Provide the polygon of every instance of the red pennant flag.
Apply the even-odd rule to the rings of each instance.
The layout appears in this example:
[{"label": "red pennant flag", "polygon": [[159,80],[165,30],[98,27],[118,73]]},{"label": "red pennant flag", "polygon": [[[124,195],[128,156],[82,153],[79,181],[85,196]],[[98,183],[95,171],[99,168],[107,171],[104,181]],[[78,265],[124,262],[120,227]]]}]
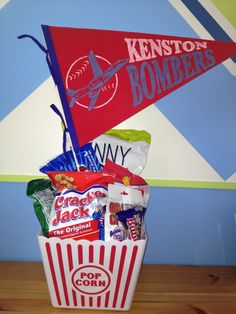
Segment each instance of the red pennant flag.
[{"label": "red pennant flag", "polygon": [[135,114],[190,81],[209,70],[226,59],[236,54],[236,43],[151,34],[103,30],[82,29],[46,26],[42,26],[45,37],[54,78],[58,87],[68,127],[74,148],[81,146]]}]

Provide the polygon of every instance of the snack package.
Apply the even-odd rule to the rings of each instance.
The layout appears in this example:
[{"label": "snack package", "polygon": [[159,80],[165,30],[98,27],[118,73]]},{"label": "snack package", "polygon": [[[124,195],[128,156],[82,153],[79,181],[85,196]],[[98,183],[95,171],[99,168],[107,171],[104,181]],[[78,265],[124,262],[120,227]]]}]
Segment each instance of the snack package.
[{"label": "snack package", "polygon": [[49,225],[50,215],[52,206],[55,196],[55,191],[52,186],[50,180],[46,179],[37,179],[29,182],[27,186],[27,196],[28,196],[34,200],[33,203],[35,213],[40,223],[42,230],[44,236],[48,237]]},{"label": "snack package", "polygon": [[77,160],[77,163],[76,163],[72,150],[68,150],[65,155],[64,153],[63,153],[51,160],[45,165],[40,168],[40,172],[46,173],[52,171],[74,171],[78,170],[83,171],[100,172],[101,170],[101,166],[99,163],[91,143],[89,143],[79,148],[81,149],[75,151],[75,155]]},{"label": "snack package", "polygon": [[107,196],[107,187],[109,183],[114,183],[114,175],[112,174],[91,172],[49,172],[48,175],[51,180],[54,187],[58,189],[52,207],[49,224],[49,237],[72,238],[76,240],[82,239],[93,240],[104,240],[104,215]]},{"label": "snack package", "polygon": [[[140,228],[144,228],[144,222],[142,218],[139,222],[137,218],[141,218],[140,213],[144,217],[144,206],[143,208],[144,201],[143,196],[141,191],[128,186],[113,184],[108,184],[108,199],[106,211],[105,216],[105,241],[115,240],[122,241],[127,238],[135,240],[141,239],[142,233],[140,230],[134,230],[134,225],[136,226],[138,222]],[[134,209],[135,211],[131,218],[129,209]],[[123,213],[123,215],[119,216],[120,213]],[[138,214],[140,217],[137,217]],[[133,221],[131,224],[131,220]]]},{"label": "snack package", "polygon": [[123,211],[117,212],[116,214],[118,217],[118,221],[122,223],[123,224],[123,228],[127,230],[128,232],[126,237],[135,241],[146,238],[146,233],[144,221],[144,216],[146,209],[146,208],[137,207],[133,207]]},{"label": "snack package", "polygon": [[92,144],[95,151],[97,157],[101,165],[104,165],[108,159],[128,169],[135,174],[140,174],[144,168],[146,163],[148,152],[151,140],[151,137],[149,133],[145,131],[128,129],[126,130],[113,129],[109,131],[93,140]]},{"label": "snack package", "polygon": [[103,167],[103,171],[108,172],[114,173],[116,174],[115,183],[121,185],[129,186],[133,188],[135,188],[141,191],[142,191],[143,199],[144,203],[144,207],[147,207],[149,199],[150,194],[150,190],[149,186],[145,180],[141,177],[137,175],[136,175],[124,167],[121,166],[115,163],[110,160],[107,160],[105,166]]}]

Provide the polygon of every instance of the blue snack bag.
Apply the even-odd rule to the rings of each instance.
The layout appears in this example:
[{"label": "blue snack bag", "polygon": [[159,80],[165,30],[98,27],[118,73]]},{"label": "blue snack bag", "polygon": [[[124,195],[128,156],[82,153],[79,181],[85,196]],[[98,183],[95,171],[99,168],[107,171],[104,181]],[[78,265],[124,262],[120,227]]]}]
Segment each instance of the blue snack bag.
[{"label": "blue snack bag", "polygon": [[[101,170],[101,166],[98,161],[91,143],[89,143],[81,147],[76,151],[75,152],[75,158],[72,150],[67,151],[66,153],[63,153],[51,160],[45,165],[40,168],[39,170],[43,173],[54,171],[85,171],[85,170],[93,172],[100,172]],[[77,162],[75,159],[76,156]]]},{"label": "blue snack bag", "polygon": [[45,173],[53,171],[76,171],[77,169],[77,168],[74,157],[72,151],[68,151],[65,156],[64,152],[55,158],[49,161],[46,165],[42,166],[39,170],[43,173]]},{"label": "blue snack bag", "polygon": [[85,170],[82,168],[84,167],[88,168],[86,169],[92,172],[101,172],[102,168],[99,162],[91,143],[88,143],[83,146],[77,151],[75,151],[76,158],[79,165],[79,170],[81,171]]}]

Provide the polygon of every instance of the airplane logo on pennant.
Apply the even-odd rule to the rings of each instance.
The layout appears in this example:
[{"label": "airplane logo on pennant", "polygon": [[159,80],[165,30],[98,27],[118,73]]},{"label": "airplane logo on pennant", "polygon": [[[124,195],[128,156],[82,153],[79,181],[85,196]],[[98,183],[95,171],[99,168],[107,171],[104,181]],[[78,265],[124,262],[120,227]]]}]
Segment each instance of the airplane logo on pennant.
[{"label": "airplane logo on pennant", "polygon": [[[105,89],[106,87],[110,89],[116,89],[117,82],[115,82],[111,85],[108,84],[108,81],[112,79],[115,75],[122,67],[128,63],[128,58],[123,60],[119,60],[113,64],[109,66],[107,70],[103,72],[93,52],[94,51],[90,51],[88,58],[89,62],[84,61],[84,66],[82,66],[81,70],[77,71],[78,77],[83,74],[86,69],[86,64],[91,66],[94,76],[92,80],[85,87],[74,90],[68,88],[74,76],[75,80],[77,75],[69,75],[69,80],[67,83],[67,87],[68,89],[67,94],[71,97],[70,106],[71,107],[76,103],[80,105],[77,101],[86,96],[90,97],[90,103],[87,110],[100,107],[106,104],[107,102],[99,106],[95,106],[98,97],[101,91]],[[113,98],[114,93],[113,93],[108,102]],[[72,67],[75,67],[74,63]],[[86,105],[83,106],[86,107]]]},{"label": "airplane logo on pennant", "polygon": [[170,36],[139,33],[103,30],[83,29],[47,26],[42,26],[48,50],[53,76],[58,88],[67,124],[74,149],[87,143],[170,93],[229,58],[236,55],[236,43]]}]

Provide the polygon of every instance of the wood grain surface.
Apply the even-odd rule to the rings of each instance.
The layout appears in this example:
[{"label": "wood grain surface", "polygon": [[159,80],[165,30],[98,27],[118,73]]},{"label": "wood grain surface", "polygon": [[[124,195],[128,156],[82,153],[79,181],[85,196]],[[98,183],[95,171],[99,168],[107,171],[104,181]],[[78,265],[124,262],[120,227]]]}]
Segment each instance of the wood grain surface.
[{"label": "wood grain surface", "polygon": [[[139,314],[236,314],[236,267],[165,266],[155,265],[143,265],[141,271],[135,293],[132,309],[128,312],[121,311],[120,313]],[[46,280],[44,274],[42,263],[16,262],[0,262],[0,309],[4,314],[13,313],[78,313],[91,314],[114,313],[114,311],[65,309],[56,309],[51,306]]]}]

